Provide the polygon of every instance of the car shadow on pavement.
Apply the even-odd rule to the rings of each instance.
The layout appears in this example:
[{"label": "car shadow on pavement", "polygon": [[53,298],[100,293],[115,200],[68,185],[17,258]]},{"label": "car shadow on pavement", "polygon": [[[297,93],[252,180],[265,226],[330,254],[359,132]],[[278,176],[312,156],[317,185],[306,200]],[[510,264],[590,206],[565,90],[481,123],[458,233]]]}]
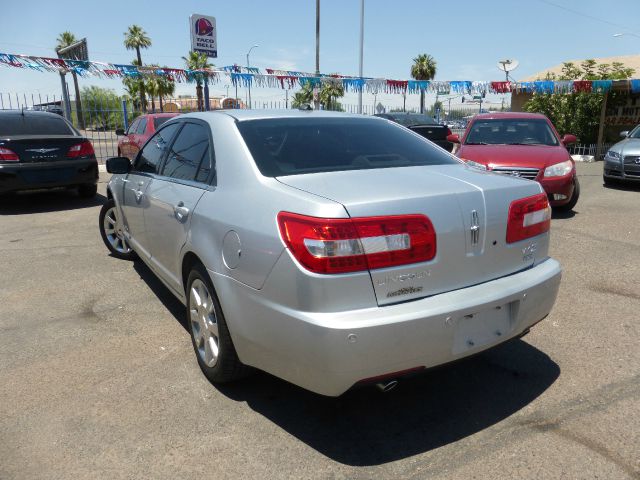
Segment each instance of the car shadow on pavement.
[{"label": "car shadow on pavement", "polygon": [[468,437],[502,421],[532,402],[555,382],[560,373],[560,367],[545,354],[522,340],[515,340],[472,358],[441,367],[402,381],[390,393],[382,393],[372,386],[352,390],[337,398],[322,397],[263,373],[258,373],[241,382],[215,386],[224,395],[236,401],[246,402],[248,406],[320,453],[342,464],[354,466],[374,466],[406,458],[432,450]]},{"label": "car shadow on pavement", "polygon": [[[228,398],[238,402],[245,402],[247,406],[322,454],[342,464],[356,466],[373,466],[395,461],[429,451],[473,435],[511,416],[532,402],[553,384],[560,374],[560,367],[544,353],[522,340],[513,340],[479,355],[437,368],[401,381],[396,389],[384,394],[371,385],[355,388],[335,399],[312,393],[261,371],[257,371],[246,379],[229,384],[211,385]],[[189,335],[184,306],[162,283],[143,261],[137,260],[133,264],[135,270],[158,298]]]},{"label": "car shadow on pavement", "polygon": [[97,194],[91,198],[81,198],[76,191],[70,190],[51,190],[49,191],[23,192],[0,197],[0,215],[17,215],[42,213],[71,210],[100,206],[107,200],[102,194]]},{"label": "car shadow on pavement", "polygon": [[627,182],[629,183],[618,182],[620,183],[603,184],[603,187],[607,189],[614,190],[629,191],[633,191],[640,192],[640,183],[633,183]]},{"label": "car shadow on pavement", "polygon": [[552,210],[552,219],[570,219],[576,216],[576,215],[580,213],[573,210],[566,211],[558,210]]},{"label": "car shadow on pavement", "polygon": [[176,320],[186,331],[188,335],[190,335],[186,321],[185,310],[184,306],[173,294],[158,278],[142,260],[137,259],[133,263],[134,270],[138,273],[141,278]]}]

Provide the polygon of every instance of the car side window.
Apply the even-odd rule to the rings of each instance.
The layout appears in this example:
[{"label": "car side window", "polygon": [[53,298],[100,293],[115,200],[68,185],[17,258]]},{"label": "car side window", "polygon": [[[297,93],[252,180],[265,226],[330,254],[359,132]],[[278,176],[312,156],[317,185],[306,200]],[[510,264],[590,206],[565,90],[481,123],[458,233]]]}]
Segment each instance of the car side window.
[{"label": "car side window", "polygon": [[135,171],[150,173],[158,173],[158,168],[165,153],[172,139],[180,126],[178,122],[166,126],[156,133],[146,144],[137,157],[134,167]]},{"label": "car side window", "polygon": [[139,119],[136,119],[129,127],[127,131],[127,135],[135,134],[137,131],[138,126],[140,121]]},{"label": "car side window", "polygon": [[204,153],[201,161],[200,166],[196,175],[195,181],[205,183],[209,177],[212,168],[211,151],[209,145]]},{"label": "car side window", "polygon": [[147,122],[147,117],[145,117],[140,120],[137,130],[136,134],[142,135],[145,133]]},{"label": "car side window", "polygon": [[[177,179],[193,181],[206,181],[211,168],[211,164],[208,153],[209,143],[209,138],[207,128],[202,125],[193,123],[186,123],[184,127],[180,132],[170,149],[165,163],[163,168],[162,175]],[[203,160],[206,156],[206,161],[203,166]]]}]

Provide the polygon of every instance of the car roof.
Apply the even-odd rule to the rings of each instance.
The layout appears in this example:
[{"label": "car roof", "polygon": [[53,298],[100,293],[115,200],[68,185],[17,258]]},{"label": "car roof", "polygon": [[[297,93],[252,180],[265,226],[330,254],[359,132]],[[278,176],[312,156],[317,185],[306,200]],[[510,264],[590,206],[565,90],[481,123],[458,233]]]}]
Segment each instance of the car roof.
[{"label": "car roof", "polygon": [[142,116],[144,116],[152,118],[173,117],[180,115],[180,113],[178,112],[167,112],[163,113],[153,113],[141,115]]},{"label": "car roof", "polygon": [[260,110],[238,109],[226,109],[207,112],[196,112],[180,116],[182,117],[200,118],[206,120],[213,115],[223,115],[228,116],[238,121],[265,119],[288,118],[375,118],[358,114],[350,114],[342,112],[326,111],[302,110],[293,109],[287,110]]},{"label": "car roof", "polygon": [[0,110],[0,115],[7,116],[40,116],[56,118],[63,118],[58,114],[54,113],[45,111],[21,110],[14,109],[12,110]]},{"label": "car roof", "polygon": [[478,114],[473,117],[474,120],[487,119],[543,119],[547,120],[547,117],[545,115],[537,113],[519,112],[498,112],[494,113],[488,113]]}]

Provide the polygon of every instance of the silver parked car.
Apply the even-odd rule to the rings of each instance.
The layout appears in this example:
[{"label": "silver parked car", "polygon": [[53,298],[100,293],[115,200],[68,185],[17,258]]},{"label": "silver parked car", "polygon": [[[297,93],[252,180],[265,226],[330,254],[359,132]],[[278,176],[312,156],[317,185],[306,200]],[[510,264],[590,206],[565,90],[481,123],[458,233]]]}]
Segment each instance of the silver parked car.
[{"label": "silver parked car", "polygon": [[640,182],[640,125],[634,128],[631,132],[627,131],[620,132],[620,136],[625,138],[611,147],[607,152],[604,159],[603,180],[606,185],[610,185],[619,182]]},{"label": "silver parked car", "polygon": [[412,131],[385,119],[328,112],[286,111],[277,112],[232,110],[184,115],[168,121],[144,146],[131,166],[127,158],[108,159],[107,168],[113,175],[108,185],[108,201],[101,211],[99,224],[105,244],[116,258],[140,258],[185,305],[192,341],[201,370],[213,382],[226,382],[243,375],[250,365],[315,392],[336,397],[356,384],[377,383],[387,388],[404,375],[470,355],[524,334],[552,310],[561,278],[560,263],[548,257],[551,208],[539,183],[495,174],[470,167]]}]

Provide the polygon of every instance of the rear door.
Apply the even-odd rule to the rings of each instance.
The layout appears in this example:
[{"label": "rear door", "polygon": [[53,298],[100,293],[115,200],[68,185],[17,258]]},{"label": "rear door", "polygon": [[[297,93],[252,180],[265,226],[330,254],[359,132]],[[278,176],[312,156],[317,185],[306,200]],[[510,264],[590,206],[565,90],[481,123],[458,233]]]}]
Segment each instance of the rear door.
[{"label": "rear door", "polygon": [[180,252],[186,242],[193,212],[198,202],[204,193],[210,186],[210,179],[213,174],[213,153],[208,124],[192,120],[185,122],[169,150],[159,176],[152,182],[147,191],[148,207],[145,211],[145,222],[149,241],[152,265],[168,284],[179,291],[181,287],[181,269]]},{"label": "rear door", "polygon": [[156,133],[140,152],[135,161],[132,170],[123,181],[123,186],[121,207],[123,215],[125,230],[125,234],[135,250],[141,255],[147,258],[150,256],[149,251],[148,235],[145,228],[144,215],[144,210],[149,207],[149,201],[146,195],[147,189],[158,175],[160,165],[173,138],[179,127],[177,124],[170,124]]},{"label": "rear door", "polygon": [[134,136],[132,141],[130,145],[132,157],[130,158],[135,158],[138,153],[148,139],[146,135],[146,130],[148,117],[144,116],[140,120],[138,125]]},{"label": "rear door", "polygon": [[132,151],[131,144],[134,140],[133,136],[137,130],[140,120],[141,119],[136,119],[129,127],[126,135],[122,139],[120,145],[120,151],[121,155],[130,159],[131,160],[135,160],[135,155],[132,155]]}]

